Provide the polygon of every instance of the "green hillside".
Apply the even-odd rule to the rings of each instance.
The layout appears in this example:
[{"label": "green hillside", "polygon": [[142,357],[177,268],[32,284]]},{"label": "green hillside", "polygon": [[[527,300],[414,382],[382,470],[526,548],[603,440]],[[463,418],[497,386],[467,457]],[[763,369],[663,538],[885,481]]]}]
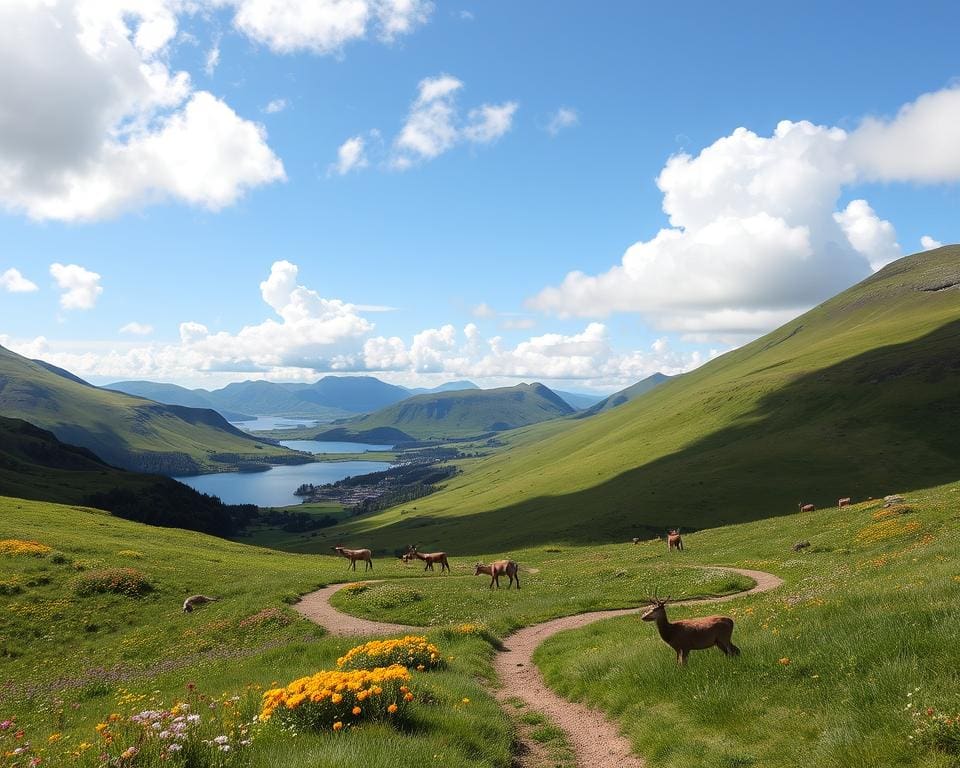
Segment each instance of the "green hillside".
[{"label": "green hillside", "polygon": [[230,421],[252,420],[255,416],[216,407],[205,390],[199,389],[192,390],[174,384],[135,380],[115,382],[104,386],[103,388],[121,392],[157,402],[194,408],[203,408],[215,410]]},{"label": "green hillside", "polygon": [[561,430],[549,424],[505,436],[513,448],[464,466],[465,470],[444,492],[351,524],[338,535],[360,533],[385,541],[405,541],[415,535],[424,547],[451,541],[469,541],[477,551],[547,541],[604,541],[662,531],[666,525],[700,528],[796,511],[799,502],[835,505],[838,497],[864,498],[947,482],[960,474],[960,254],[958,245],[906,257],[766,336],[659,387],[639,399]]},{"label": "green hillside", "polygon": [[658,372],[652,375],[585,408],[577,417],[582,418],[595,415],[625,404],[650,391],[668,381],[671,377]]},{"label": "green hillside", "polygon": [[121,517],[155,525],[172,526],[221,535],[234,535],[258,513],[252,505],[226,505],[216,498],[198,492],[170,478],[118,469],[105,463],[87,449],[62,443],[51,433],[22,420],[0,417],[0,495],[42,501],[96,506]]},{"label": "green hillside", "polygon": [[28,359],[0,347],[0,414],[13,418],[21,418],[53,433],[63,442],[87,448],[111,465],[139,471],[174,474],[234,468],[241,463],[267,463],[303,460],[299,454],[253,438],[230,425],[217,412],[162,404],[92,386],[63,371]]},{"label": "green hillside", "polygon": [[433,439],[469,437],[507,430],[569,415],[574,412],[574,408],[542,384],[535,383],[503,388],[483,390],[476,389],[440,392],[412,397],[367,416],[340,423],[340,427],[357,436],[368,434],[374,430],[395,429],[416,439]]}]

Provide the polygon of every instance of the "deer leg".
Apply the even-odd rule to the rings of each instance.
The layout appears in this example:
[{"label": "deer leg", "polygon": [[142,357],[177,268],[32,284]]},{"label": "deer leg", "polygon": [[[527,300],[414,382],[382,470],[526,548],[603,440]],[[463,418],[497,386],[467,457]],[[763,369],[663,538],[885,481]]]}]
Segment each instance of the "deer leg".
[{"label": "deer leg", "polygon": [[686,666],[687,662],[688,651],[682,649],[679,653],[679,662],[681,666]]}]

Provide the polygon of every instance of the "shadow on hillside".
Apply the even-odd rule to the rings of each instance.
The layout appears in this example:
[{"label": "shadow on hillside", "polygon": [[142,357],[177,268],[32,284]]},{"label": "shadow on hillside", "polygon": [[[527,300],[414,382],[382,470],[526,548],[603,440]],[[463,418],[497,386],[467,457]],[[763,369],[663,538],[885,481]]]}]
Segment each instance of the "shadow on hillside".
[{"label": "shadow on hillside", "polygon": [[556,496],[542,496],[473,515],[449,518],[411,516],[372,533],[380,549],[411,540],[444,546],[464,555],[561,542],[578,544],[620,541],[663,533],[668,525],[690,530],[793,513],[800,502],[831,506],[847,495],[859,500],[938,485],[960,478],[960,320],[911,342],[879,348],[805,375],[761,399],[756,408],[731,426],[711,434],[680,451],[645,464],[584,491]]}]

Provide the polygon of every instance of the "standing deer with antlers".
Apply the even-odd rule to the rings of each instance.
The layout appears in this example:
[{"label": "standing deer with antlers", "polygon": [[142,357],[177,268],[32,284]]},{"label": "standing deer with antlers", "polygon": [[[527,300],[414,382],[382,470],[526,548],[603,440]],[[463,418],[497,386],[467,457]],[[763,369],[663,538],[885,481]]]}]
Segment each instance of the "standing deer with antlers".
[{"label": "standing deer with antlers", "polygon": [[449,573],[450,569],[446,552],[425,553],[421,553],[417,550],[419,545],[409,545],[407,551],[402,557],[405,563],[413,559],[418,559],[425,562],[424,572],[427,570],[434,571],[434,564],[440,563],[441,567],[441,575],[445,569]]},{"label": "standing deer with antlers", "polygon": [[675,650],[678,664],[685,665],[690,651],[710,648],[716,645],[726,656],[736,656],[740,654],[740,649],[732,643],[732,634],[734,627],[734,619],[724,616],[714,616],[670,622],[667,617],[666,608],[669,599],[660,599],[655,595],[650,601],[651,607],[641,618],[645,621],[654,621],[662,639]]},{"label": "standing deer with antlers", "polygon": [[519,576],[519,568],[517,562],[510,560],[500,560],[487,565],[480,563],[476,563],[475,575],[485,574],[491,576],[490,590],[495,584],[499,590],[499,577],[502,575],[507,575],[509,579],[508,590],[516,580],[517,591],[520,589]]},{"label": "standing deer with antlers", "polygon": [[355,572],[357,560],[361,560],[365,562],[365,571],[369,569],[373,569],[372,556],[372,551],[369,549],[349,549],[342,546],[336,546],[331,548],[342,556],[346,558],[351,562],[348,568],[352,568]]}]

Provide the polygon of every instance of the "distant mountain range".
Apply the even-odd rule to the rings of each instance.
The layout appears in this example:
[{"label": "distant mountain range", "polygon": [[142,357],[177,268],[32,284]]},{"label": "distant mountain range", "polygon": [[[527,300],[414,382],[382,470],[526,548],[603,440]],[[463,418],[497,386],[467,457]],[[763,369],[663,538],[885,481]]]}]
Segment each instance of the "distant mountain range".
[{"label": "distant mountain range", "polygon": [[[387,383],[370,376],[326,376],[313,383],[279,383],[263,381],[248,381],[230,384],[218,390],[190,389],[174,384],[145,381],[121,381],[109,384],[105,388],[168,404],[215,410],[232,422],[250,421],[259,416],[278,416],[307,418],[328,422],[374,412],[417,395],[481,389],[474,383],[464,380],[447,382],[432,388],[408,388]],[[604,396],[555,391],[575,410],[587,409],[602,400]]]},{"label": "distant mountain range", "polygon": [[573,414],[576,409],[543,384],[535,383],[495,389],[473,389],[439,392],[414,396],[368,415],[337,423],[333,430],[318,434],[317,439],[355,439],[378,441],[389,435],[395,441],[404,437],[416,440],[469,437],[507,430]]},{"label": "distant mountain range", "polygon": [[[410,397],[411,390],[367,376],[326,376],[313,383],[279,383],[264,381],[249,381],[233,383],[217,390],[189,389],[172,384],[164,384],[145,381],[125,381],[109,384],[104,388],[131,394],[165,403],[215,409],[231,421],[246,421],[258,416],[278,416],[312,418],[321,421],[329,421],[375,411]],[[469,381],[444,384],[441,388],[475,387]]]},{"label": "distant mountain range", "polygon": [[257,439],[233,427],[220,414],[213,410],[164,404],[92,386],[73,374],[46,363],[31,360],[0,347],[0,413],[8,417],[22,419],[51,432],[62,442],[86,448],[111,465],[136,471],[177,474],[235,468],[239,465],[277,463],[303,460],[303,456],[265,441]]}]

